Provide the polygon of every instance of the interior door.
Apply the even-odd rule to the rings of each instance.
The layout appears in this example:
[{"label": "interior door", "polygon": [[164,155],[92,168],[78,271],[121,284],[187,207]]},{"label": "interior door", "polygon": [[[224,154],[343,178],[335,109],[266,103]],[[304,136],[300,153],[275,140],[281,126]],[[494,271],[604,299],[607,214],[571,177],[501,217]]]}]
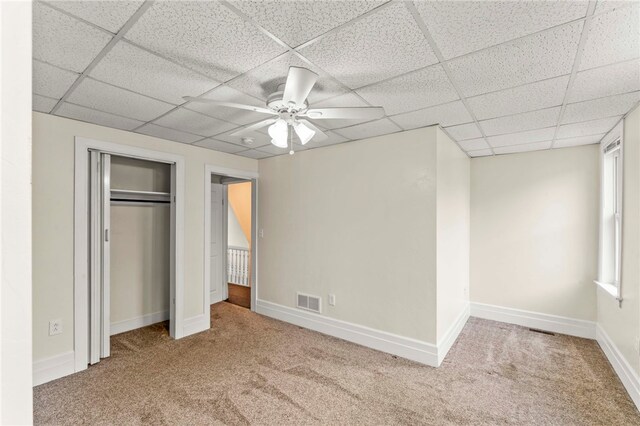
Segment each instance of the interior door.
[{"label": "interior door", "polygon": [[109,238],[110,226],[110,155],[95,151],[90,151],[90,248],[91,252],[90,277],[90,305],[89,312],[90,334],[89,342],[90,364],[95,364],[102,358],[110,356],[110,246]]},{"label": "interior door", "polygon": [[210,304],[222,301],[224,296],[224,285],[223,234],[223,184],[211,184],[211,205],[210,248],[210,271],[211,275],[210,288]]}]

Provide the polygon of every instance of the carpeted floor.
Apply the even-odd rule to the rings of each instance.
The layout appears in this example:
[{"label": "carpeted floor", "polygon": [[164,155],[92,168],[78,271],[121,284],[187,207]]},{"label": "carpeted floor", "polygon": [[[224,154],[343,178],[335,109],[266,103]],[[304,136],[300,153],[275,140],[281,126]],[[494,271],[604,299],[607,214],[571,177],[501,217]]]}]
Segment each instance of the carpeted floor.
[{"label": "carpeted floor", "polygon": [[471,318],[440,368],[432,368],[261,316],[225,302],[212,306],[213,329],[175,342],[170,339],[163,325],[157,325],[112,337],[112,356],[83,372],[39,386],[34,389],[35,420],[36,424],[185,424],[194,425],[217,424],[320,424],[339,425],[362,424],[449,424],[640,425],[640,416],[595,341],[563,336],[552,336],[530,331],[526,328]]}]

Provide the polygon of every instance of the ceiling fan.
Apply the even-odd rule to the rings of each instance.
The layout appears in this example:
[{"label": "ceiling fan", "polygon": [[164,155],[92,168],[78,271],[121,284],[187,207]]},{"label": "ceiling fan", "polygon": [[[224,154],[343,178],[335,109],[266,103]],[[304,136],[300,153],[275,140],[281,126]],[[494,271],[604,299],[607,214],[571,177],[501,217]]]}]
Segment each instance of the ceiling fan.
[{"label": "ceiling fan", "polygon": [[326,140],[328,136],[307,119],[319,120],[328,119],[372,119],[382,118],[385,113],[383,107],[347,107],[325,108],[310,108],[307,99],[318,78],[318,74],[305,68],[291,66],[289,70],[288,76],[283,89],[275,92],[267,98],[266,108],[202,98],[190,97],[183,97],[188,101],[204,103],[225,107],[247,110],[270,115],[271,117],[235,132],[229,135],[240,137],[250,132],[269,126],[268,133],[272,139],[270,143],[281,148],[287,148],[291,139],[290,127],[292,128],[303,146],[313,138],[319,141]]}]

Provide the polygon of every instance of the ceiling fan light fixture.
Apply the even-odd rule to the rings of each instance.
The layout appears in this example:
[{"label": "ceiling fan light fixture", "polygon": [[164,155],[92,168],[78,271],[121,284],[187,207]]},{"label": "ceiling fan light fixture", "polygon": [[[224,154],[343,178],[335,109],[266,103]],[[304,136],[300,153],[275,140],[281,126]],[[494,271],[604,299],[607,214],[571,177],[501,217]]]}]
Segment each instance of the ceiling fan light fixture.
[{"label": "ceiling fan light fixture", "polygon": [[296,123],[294,126],[294,131],[298,136],[300,140],[302,145],[304,145],[308,142],[314,137],[316,132],[304,124],[302,123]]},{"label": "ceiling fan light fixture", "polygon": [[281,148],[287,148],[288,144],[287,140],[288,136],[288,125],[286,121],[282,119],[278,119],[277,121],[268,128],[268,132],[272,139],[271,142],[274,145]]}]

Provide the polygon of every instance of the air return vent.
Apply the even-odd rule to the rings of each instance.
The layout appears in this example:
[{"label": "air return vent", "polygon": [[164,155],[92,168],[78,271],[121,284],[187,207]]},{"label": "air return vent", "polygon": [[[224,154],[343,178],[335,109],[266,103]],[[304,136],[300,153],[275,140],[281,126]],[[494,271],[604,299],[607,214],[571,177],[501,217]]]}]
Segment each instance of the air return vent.
[{"label": "air return vent", "polygon": [[313,311],[319,313],[321,312],[321,298],[317,296],[309,295],[301,293],[297,293],[297,307],[303,309]]}]

